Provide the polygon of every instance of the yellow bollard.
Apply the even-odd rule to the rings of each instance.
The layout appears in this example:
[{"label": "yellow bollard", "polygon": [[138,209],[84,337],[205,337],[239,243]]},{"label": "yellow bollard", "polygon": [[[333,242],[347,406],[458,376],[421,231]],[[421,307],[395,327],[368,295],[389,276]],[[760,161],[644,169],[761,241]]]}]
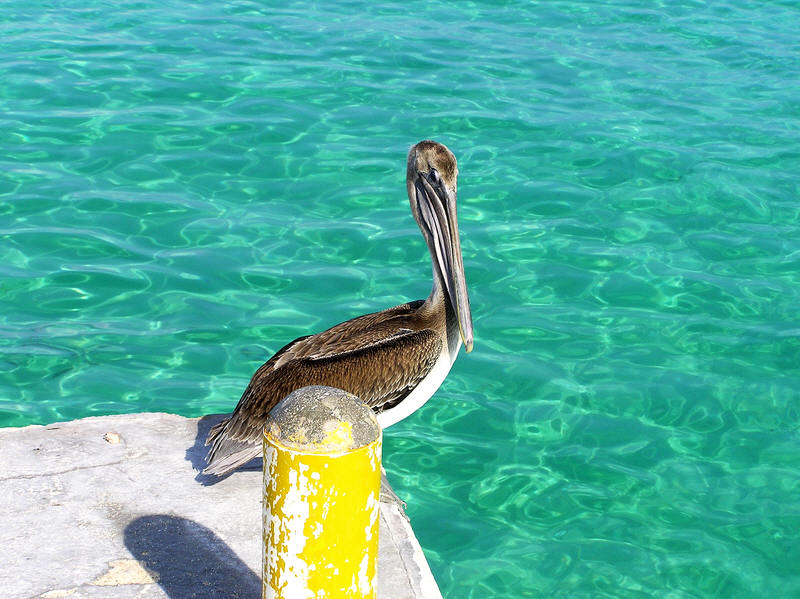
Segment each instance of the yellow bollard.
[{"label": "yellow bollard", "polygon": [[381,431],[372,410],[354,396],[339,389],[316,386],[299,389],[282,400],[271,412],[264,433],[263,574],[262,581],[262,599],[375,599],[378,544],[381,441]]}]

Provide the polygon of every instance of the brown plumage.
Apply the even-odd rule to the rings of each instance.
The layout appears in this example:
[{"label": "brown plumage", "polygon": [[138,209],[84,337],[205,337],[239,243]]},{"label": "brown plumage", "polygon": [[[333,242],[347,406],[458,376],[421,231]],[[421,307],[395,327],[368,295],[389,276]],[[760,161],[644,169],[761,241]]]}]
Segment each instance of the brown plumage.
[{"label": "brown plumage", "polygon": [[[412,211],[428,244],[433,263],[434,285],[429,297],[344,322],[318,334],[299,338],[286,345],[256,371],[230,418],[219,423],[210,430],[206,443],[211,445],[205,474],[223,475],[259,455],[261,434],[269,412],[284,396],[305,385],[326,385],[341,388],[357,396],[382,416],[396,408],[395,417],[387,417],[382,424],[387,426],[407,415],[430,397],[446,375],[463,339],[469,352],[472,345],[472,327],[461,259],[455,208],[457,168],[455,158],[444,145],[424,140],[410,149],[407,170],[407,185]],[[411,403],[399,408],[409,398]]]}]

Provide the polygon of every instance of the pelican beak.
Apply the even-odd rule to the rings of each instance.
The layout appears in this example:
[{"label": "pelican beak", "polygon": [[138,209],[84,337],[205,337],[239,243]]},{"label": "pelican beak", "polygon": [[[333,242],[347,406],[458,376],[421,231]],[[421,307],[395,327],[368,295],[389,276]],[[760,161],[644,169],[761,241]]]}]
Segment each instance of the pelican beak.
[{"label": "pelican beak", "polygon": [[429,182],[420,172],[415,183],[416,198],[422,222],[428,230],[429,245],[434,262],[444,281],[449,301],[457,317],[460,335],[467,353],[473,350],[473,327],[463,265],[457,219],[455,190],[449,189],[439,180],[439,184]]}]

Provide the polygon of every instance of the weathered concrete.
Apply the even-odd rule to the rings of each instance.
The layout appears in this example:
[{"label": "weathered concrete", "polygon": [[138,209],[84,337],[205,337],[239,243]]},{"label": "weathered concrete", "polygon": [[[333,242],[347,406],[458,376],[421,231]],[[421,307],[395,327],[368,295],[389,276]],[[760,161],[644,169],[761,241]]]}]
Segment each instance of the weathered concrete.
[{"label": "weathered concrete", "polygon": [[[285,445],[301,451],[329,453],[338,450],[356,449],[371,443],[381,435],[380,427],[374,412],[354,395],[337,388],[325,386],[309,386],[293,391],[270,411],[265,432]],[[338,438],[342,442],[347,440],[347,444],[342,446],[331,445],[337,437],[331,437],[332,427],[337,428],[342,421],[348,423],[350,433],[346,438]]]},{"label": "weathered concrete", "polygon": [[[220,480],[200,475],[206,448],[202,446],[208,430],[221,416],[189,419],[167,414],[137,414],[91,418],[49,425],[0,430],[0,597],[53,599],[116,598],[126,599],[253,598],[261,597],[261,462]],[[382,503],[378,568],[378,599],[441,599],[440,594],[408,522],[397,503]]]}]

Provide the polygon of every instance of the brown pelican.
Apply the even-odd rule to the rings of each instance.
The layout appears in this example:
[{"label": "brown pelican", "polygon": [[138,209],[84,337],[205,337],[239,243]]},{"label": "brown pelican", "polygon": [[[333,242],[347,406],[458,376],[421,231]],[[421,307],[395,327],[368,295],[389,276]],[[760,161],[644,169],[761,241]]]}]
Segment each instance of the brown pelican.
[{"label": "brown pelican", "polygon": [[458,164],[451,151],[440,143],[427,140],[413,146],[408,153],[406,185],[412,212],[422,232],[430,252],[433,268],[433,286],[429,297],[349,320],[318,334],[298,338],[285,346],[256,371],[230,418],[219,423],[210,430],[206,443],[211,445],[204,474],[223,475],[260,454],[262,430],[270,410],[290,392],[306,385],[327,385],[350,391],[375,410],[380,424],[384,428],[406,417],[424,404],[438,388],[447,375],[463,341],[468,353],[473,349],[473,329],[462,260],[456,210]]}]

